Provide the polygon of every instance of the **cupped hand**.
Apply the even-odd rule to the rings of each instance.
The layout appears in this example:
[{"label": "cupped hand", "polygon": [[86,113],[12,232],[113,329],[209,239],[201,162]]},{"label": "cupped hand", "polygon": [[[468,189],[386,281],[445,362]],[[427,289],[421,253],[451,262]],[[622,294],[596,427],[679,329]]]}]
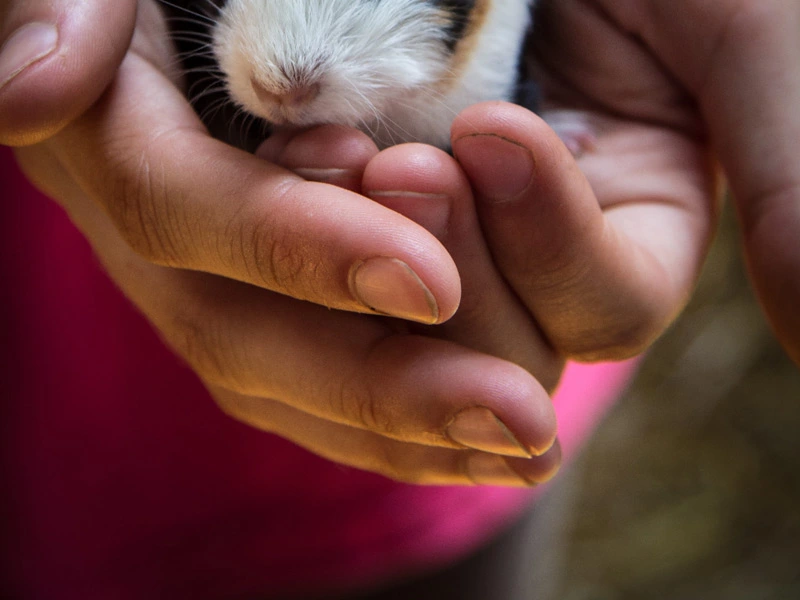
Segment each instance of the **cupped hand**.
[{"label": "cupped hand", "polygon": [[643,352],[672,321],[689,298],[713,233],[718,205],[716,178],[702,143],[672,131],[593,114],[583,114],[594,134],[593,146],[576,159],[544,120],[519,107],[505,104],[482,104],[466,110],[453,126],[453,150],[475,189],[478,214],[496,266],[540,327],[549,343],[564,356],[583,361],[623,359]]},{"label": "cupped hand", "polygon": [[[597,131],[595,147],[577,159],[605,215],[602,220],[593,206],[570,205],[572,228],[559,232],[527,231],[547,211],[563,211],[565,207],[542,204],[528,205],[516,198],[495,199],[478,192],[481,220],[498,264],[517,292],[546,325],[549,339],[572,355],[587,358],[622,355],[641,348],[662,331],[688,295],[711,230],[708,225],[717,205],[712,161],[718,161],[731,188],[741,222],[744,251],[757,292],[776,333],[792,357],[800,364],[800,252],[800,170],[797,159],[800,119],[800,4],[791,0],[740,1],[736,0],[540,0],[532,55],[535,72],[543,88],[548,109],[578,109]],[[569,294],[579,302],[563,302],[564,293],[588,276],[559,265],[559,240],[580,233],[585,237],[585,250],[606,256],[593,265],[609,275],[597,280],[614,288],[616,294]],[[478,131],[487,127],[515,143],[525,144],[531,129],[509,127],[504,116],[468,115]],[[454,136],[458,139],[473,131],[461,123]],[[536,276],[552,267],[552,278]],[[479,191],[481,175],[473,177]]]},{"label": "cupped hand", "polygon": [[[405,480],[426,483],[475,483],[528,485],[551,477],[559,462],[554,415],[545,385],[553,386],[563,361],[540,340],[507,351],[500,336],[492,337],[496,315],[519,314],[526,332],[537,334],[520,305],[495,273],[481,240],[468,183],[455,162],[437,150],[431,162],[437,181],[397,172],[362,134],[325,129],[311,134],[308,156],[335,157],[303,166],[305,175],[345,186],[314,182],[209,138],[185,100],[170,69],[175,61],[164,42],[166,31],[154,4],[141,2],[132,44],[106,92],[92,106],[40,143],[19,148],[16,155],[31,180],[63,205],[90,241],[110,275],[205,382],[225,411],[335,460]],[[365,182],[389,203],[406,194],[403,178],[415,180],[412,196],[444,199],[445,210],[435,209],[428,215],[459,239],[438,233],[451,250],[415,221],[343,187],[356,187],[364,170]],[[488,284],[492,293],[473,305],[473,317],[460,317],[465,333],[433,337],[407,322],[439,323],[455,314],[461,294],[456,264]]]}]

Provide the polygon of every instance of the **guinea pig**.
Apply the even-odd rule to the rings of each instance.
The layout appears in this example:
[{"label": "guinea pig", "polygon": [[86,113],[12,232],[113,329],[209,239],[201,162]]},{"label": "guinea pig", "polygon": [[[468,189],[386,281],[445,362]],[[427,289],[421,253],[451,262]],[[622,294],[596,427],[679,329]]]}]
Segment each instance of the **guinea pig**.
[{"label": "guinea pig", "polygon": [[[193,80],[190,91],[199,112],[206,117],[222,114],[229,123],[240,117],[239,135],[265,137],[265,130],[251,123],[301,127],[329,123],[358,127],[372,137],[379,147],[414,141],[448,148],[450,124],[458,113],[471,104],[487,100],[511,100],[518,98],[520,53],[532,18],[531,0],[195,0],[162,0],[162,5],[171,14],[172,29]],[[225,138],[237,137],[235,128],[229,126]],[[219,137],[220,125],[209,127]],[[243,141],[239,145],[248,146],[259,140]]]},{"label": "guinea pig", "polygon": [[482,100],[511,99],[514,93],[520,49],[529,20],[528,0],[228,0],[213,31],[213,48],[231,98],[243,109],[276,125],[308,126],[325,122],[358,127],[370,135],[380,147],[414,140],[443,147],[449,144],[449,127],[457,112]]}]

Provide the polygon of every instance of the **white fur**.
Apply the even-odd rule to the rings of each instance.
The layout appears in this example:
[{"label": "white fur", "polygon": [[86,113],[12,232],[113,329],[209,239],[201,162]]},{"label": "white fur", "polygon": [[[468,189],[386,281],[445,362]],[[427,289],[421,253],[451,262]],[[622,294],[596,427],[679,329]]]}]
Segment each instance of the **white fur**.
[{"label": "white fur", "polygon": [[[362,128],[382,146],[409,141],[420,141],[444,147],[449,145],[449,127],[456,114],[468,105],[484,100],[509,98],[513,87],[520,44],[528,22],[528,0],[492,0],[488,19],[478,34],[477,45],[454,85],[442,84],[451,68],[451,56],[445,45],[445,24],[438,9],[425,0],[227,0],[214,33],[214,48],[232,98],[248,111],[275,123],[285,121],[302,126],[320,123],[337,123]],[[252,81],[277,94],[287,92],[293,78],[307,84],[320,84],[320,93],[306,105],[281,112],[259,100],[253,88]]]}]

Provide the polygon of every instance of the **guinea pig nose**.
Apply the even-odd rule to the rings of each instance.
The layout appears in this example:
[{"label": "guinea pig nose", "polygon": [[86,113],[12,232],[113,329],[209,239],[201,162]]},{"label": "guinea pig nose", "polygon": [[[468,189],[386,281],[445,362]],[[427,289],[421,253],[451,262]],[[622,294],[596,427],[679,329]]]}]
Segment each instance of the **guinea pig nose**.
[{"label": "guinea pig nose", "polygon": [[266,104],[275,105],[286,108],[299,108],[313,101],[319,93],[320,89],[319,83],[292,83],[288,87],[275,91],[269,89],[254,78],[251,78],[251,85],[258,99]]}]

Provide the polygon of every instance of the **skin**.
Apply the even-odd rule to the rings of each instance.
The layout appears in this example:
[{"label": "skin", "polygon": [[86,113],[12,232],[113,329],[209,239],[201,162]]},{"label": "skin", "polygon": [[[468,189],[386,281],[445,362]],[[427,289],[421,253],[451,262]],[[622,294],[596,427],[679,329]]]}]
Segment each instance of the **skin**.
[{"label": "skin", "polygon": [[[201,377],[225,412],[341,463],[420,483],[480,483],[527,485],[552,477],[560,458],[549,397],[566,357],[592,360],[628,357],[646,348],[674,318],[688,299],[714,229],[719,200],[717,159],[729,178],[743,224],[743,246],[766,311],[791,355],[800,358],[800,325],[792,308],[800,297],[800,259],[793,250],[800,231],[797,173],[790,150],[800,131],[797,31],[800,9],[797,3],[684,0],[685,9],[664,11],[660,1],[543,1],[542,33],[536,51],[549,108],[582,109],[597,133],[596,148],[575,159],[541,119],[517,107],[499,103],[480,104],[462,113],[452,128],[454,158],[422,144],[399,146],[380,153],[361,133],[332,127],[273,138],[254,157],[210,139],[182,97],[162,23],[150,2],[40,2],[17,0],[2,9],[2,39],[31,18],[59,24],[59,46],[0,87],[0,141],[17,146],[17,157],[31,179],[66,208],[119,285]],[[481,406],[506,425],[517,444],[472,439],[467,449],[452,422],[460,411]],[[393,297],[411,299],[382,309],[402,319],[380,317],[353,285],[355,269],[370,258]],[[107,33],[105,57],[79,42],[97,27]],[[59,103],[47,82],[61,80]],[[585,52],[584,43],[609,52]]]}]

